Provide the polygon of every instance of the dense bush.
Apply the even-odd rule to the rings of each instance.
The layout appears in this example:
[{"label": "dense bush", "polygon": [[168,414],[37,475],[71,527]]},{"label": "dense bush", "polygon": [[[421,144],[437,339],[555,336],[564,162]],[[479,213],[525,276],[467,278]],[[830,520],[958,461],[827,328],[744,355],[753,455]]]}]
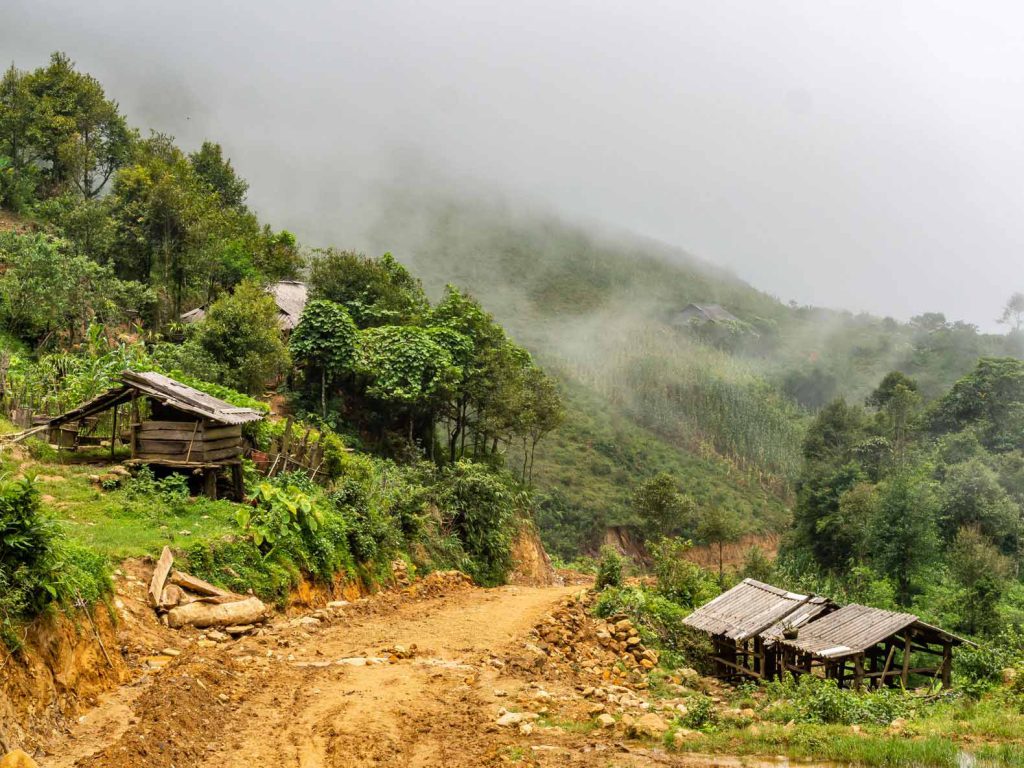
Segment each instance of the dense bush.
[{"label": "dense bush", "polygon": [[883,689],[879,691],[861,691],[839,688],[834,680],[824,680],[808,674],[795,678],[787,674],[782,679],[769,682],[765,686],[770,703],[766,713],[771,719],[783,722],[795,721],[805,723],[834,724],[866,724],[887,725],[897,718],[910,716],[915,706],[914,700],[904,692],[893,689]]},{"label": "dense bush", "polygon": [[720,591],[715,580],[705,571],[684,557],[693,544],[689,541],[677,538],[673,539],[665,538],[650,546],[659,593],[665,597],[686,608],[693,608],[703,604],[717,595]]},{"label": "dense bush", "polygon": [[595,583],[595,589],[602,590],[608,587],[621,587],[623,583],[626,560],[613,545],[604,545],[601,549],[598,561]]},{"label": "dense bush", "polygon": [[81,599],[91,604],[109,592],[110,585],[105,562],[101,557],[67,541],[58,525],[42,510],[38,491],[31,479],[16,481],[0,480],[0,638],[11,647],[18,645],[16,626],[54,604],[71,606]]}]

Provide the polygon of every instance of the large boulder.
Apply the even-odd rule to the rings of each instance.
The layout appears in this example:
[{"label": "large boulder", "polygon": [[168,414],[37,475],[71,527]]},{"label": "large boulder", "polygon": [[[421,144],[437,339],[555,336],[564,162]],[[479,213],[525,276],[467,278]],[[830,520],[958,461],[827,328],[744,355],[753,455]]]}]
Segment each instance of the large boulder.
[{"label": "large boulder", "polygon": [[38,764],[26,753],[18,748],[9,752],[0,759],[0,768],[39,768]]}]

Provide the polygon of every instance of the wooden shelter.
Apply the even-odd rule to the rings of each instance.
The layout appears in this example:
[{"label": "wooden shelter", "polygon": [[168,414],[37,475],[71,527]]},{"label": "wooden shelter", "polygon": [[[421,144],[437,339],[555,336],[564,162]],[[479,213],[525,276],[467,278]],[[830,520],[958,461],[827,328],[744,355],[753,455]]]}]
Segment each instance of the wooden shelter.
[{"label": "wooden shelter", "polygon": [[768,680],[776,676],[779,668],[777,645],[779,639],[792,628],[799,628],[836,607],[826,598],[789,592],[769,584],[748,578],[693,612],[684,620],[685,624],[708,635],[713,643],[716,674],[721,677],[743,676]]},{"label": "wooden shelter", "polygon": [[123,440],[127,431],[133,461],[202,474],[206,495],[216,498],[216,478],[222,469],[230,469],[234,494],[239,500],[242,495],[241,457],[243,452],[242,425],[262,419],[264,414],[254,409],[235,406],[156,372],[136,372],[125,370],[119,377],[121,383],[74,409],[47,421],[49,441],[61,448],[75,449],[82,445],[97,444],[101,438],[96,433],[100,414],[112,412],[109,437],[112,455],[118,439]]},{"label": "wooden shelter", "polygon": [[941,680],[943,687],[949,687],[951,680],[952,647],[969,641],[921,621],[917,616],[854,604],[850,604],[813,621],[799,630],[795,638],[779,638],[780,668],[795,674],[812,673],[819,669],[825,677],[836,680],[840,687],[850,684],[857,688],[867,685],[878,688],[899,684],[906,687],[912,674]]}]

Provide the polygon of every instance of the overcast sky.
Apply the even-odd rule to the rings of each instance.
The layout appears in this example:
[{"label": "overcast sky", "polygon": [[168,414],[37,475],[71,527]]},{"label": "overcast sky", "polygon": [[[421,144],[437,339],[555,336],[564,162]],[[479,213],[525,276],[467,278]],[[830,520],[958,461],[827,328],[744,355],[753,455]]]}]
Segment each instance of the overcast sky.
[{"label": "overcast sky", "polygon": [[378,183],[437,172],[470,187],[492,186],[576,220],[597,221],[683,247],[781,298],[903,317],[932,309],[991,328],[1008,293],[1024,288],[1024,4],[1009,2],[861,0],[723,0],[655,2],[478,1],[238,2],[64,2],[5,0],[0,4],[0,57],[27,69],[44,63],[49,52],[60,48],[102,81],[135,124],[173,133],[188,148],[209,137],[220,141],[251,185],[250,202],[273,223],[314,239],[356,246],[373,213],[365,203]]}]

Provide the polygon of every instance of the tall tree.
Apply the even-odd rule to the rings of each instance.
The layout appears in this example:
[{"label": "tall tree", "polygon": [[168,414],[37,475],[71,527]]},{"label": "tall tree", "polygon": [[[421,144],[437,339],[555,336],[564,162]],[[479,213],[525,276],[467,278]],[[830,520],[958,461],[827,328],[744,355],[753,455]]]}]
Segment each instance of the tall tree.
[{"label": "tall tree", "polygon": [[1009,298],[998,321],[1000,323],[1010,326],[1013,331],[1020,331],[1024,322],[1024,293],[1020,292],[1015,292]]},{"label": "tall tree", "polygon": [[290,337],[289,346],[293,360],[319,378],[321,414],[322,418],[327,418],[327,387],[350,369],[358,331],[347,311],[342,305],[324,300],[313,300],[306,305],[298,325]]}]

